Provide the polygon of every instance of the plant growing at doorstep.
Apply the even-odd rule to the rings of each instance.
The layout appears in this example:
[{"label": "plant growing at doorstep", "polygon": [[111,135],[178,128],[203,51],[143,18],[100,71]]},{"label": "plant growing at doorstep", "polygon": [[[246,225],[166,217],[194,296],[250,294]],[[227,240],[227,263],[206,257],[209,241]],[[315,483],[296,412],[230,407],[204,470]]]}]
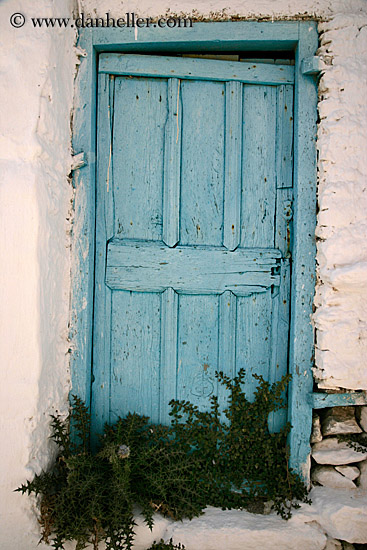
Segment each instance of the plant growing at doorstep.
[{"label": "plant growing at doorstep", "polygon": [[[259,383],[251,402],[242,389],[245,373],[242,368],[233,380],[221,373],[215,373],[219,383],[224,386],[228,394],[228,405],[222,412],[214,395],[210,398],[208,411],[202,411],[188,401],[171,400],[171,421],[169,426],[150,424],[149,418],[135,414],[129,414],[112,425],[106,425],[96,450],[90,448],[90,414],[84,403],[75,395],[72,399],[72,409],[66,422],[52,415],[52,438],[59,448],[59,454],[49,470],[38,475],[17,489],[23,493],[39,495],[40,522],[42,529],[42,541],[51,544],[55,550],[62,550],[66,541],[76,540],[76,550],[82,550],[90,542],[96,550],[100,541],[104,541],[107,550],[130,550],[133,544],[135,523],[134,516],[135,506],[140,509],[148,527],[152,529],[154,512],[158,512],[175,520],[197,516],[209,505],[225,508],[247,508],[254,502],[272,501],[275,511],[287,520],[291,515],[291,508],[299,506],[296,501],[309,502],[306,488],[300,479],[288,466],[289,452],[286,439],[291,428],[289,422],[277,433],[269,433],[268,418],[270,413],[285,407],[285,392],[290,376],[286,376],[271,385],[260,376],[253,375]],[[181,548],[171,542],[167,545],[162,541],[151,548]]]}]

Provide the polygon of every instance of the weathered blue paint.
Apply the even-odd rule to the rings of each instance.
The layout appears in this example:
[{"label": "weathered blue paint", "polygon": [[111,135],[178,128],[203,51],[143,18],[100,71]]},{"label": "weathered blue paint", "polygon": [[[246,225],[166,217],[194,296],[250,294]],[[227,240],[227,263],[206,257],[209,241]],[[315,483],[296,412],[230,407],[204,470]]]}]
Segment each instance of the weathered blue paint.
[{"label": "weathered blue paint", "polygon": [[303,74],[306,75],[317,75],[320,73],[321,69],[321,62],[322,64],[320,57],[316,56],[311,56],[313,57],[305,58],[302,60],[301,69]]},{"label": "weathered blue paint", "polygon": [[180,213],[180,187],[181,167],[180,162],[181,140],[181,133],[179,129],[182,125],[181,119],[182,109],[180,94],[180,79],[173,78],[168,80],[168,100],[166,126],[165,130],[164,173],[164,193],[163,216],[163,241],[169,246],[174,246],[179,241]]},{"label": "weathered blue paint", "polygon": [[75,188],[74,205],[74,219],[72,233],[72,251],[73,259],[71,273],[72,286],[71,299],[70,329],[69,333],[70,345],[70,365],[72,377],[72,394],[76,394],[84,400],[88,407],[90,403],[91,371],[94,279],[95,187],[96,98],[97,94],[97,54],[93,46],[93,38],[90,33],[83,36],[83,47],[88,54],[88,60],[81,63],[78,73],[77,82],[77,93],[75,99],[75,111],[73,119],[73,149],[76,154],[84,153],[87,162],[73,173],[73,184]]},{"label": "weathered blue paint", "polygon": [[[114,78],[108,75],[104,75],[99,78],[98,86],[99,112],[107,113],[105,117],[100,117],[97,132],[98,147],[97,152],[97,159],[96,220],[95,251],[95,271],[94,312],[111,310],[112,301],[111,290],[103,283],[106,260],[106,242],[114,235],[113,216],[113,194],[111,193],[113,168],[112,143],[112,121],[114,90]],[[104,392],[109,396],[110,388],[110,335],[111,319],[109,315],[105,315],[103,323],[97,325],[94,321],[93,336],[93,365],[98,356],[98,368],[92,367],[92,383],[95,387],[103,386]],[[100,392],[92,392],[91,399],[91,408],[94,414],[95,431],[101,433],[104,425],[109,419],[109,413],[110,409],[108,400],[104,399]]]},{"label": "weathered blue paint", "polygon": [[106,53],[100,55],[99,64],[99,72],[114,75],[126,75],[152,77],[169,76],[181,79],[221,81],[235,81],[270,85],[289,84],[294,83],[294,67],[289,65],[270,65],[261,63],[233,62],[225,62],[218,60],[207,60],[192,58],[179,58],[175,59],[171,57],[121,54],[110,54]]},{"label": "weathered blue paint", "polygon": [[241,176],[242,154],[242,102],[243,88],[239,82],[226,82],[226,107],[225,156],[224,211],[223,244],[227,249],[232,251],[236,249],[240,242],[241,198],[241,186],[239,183]]},{"label": "weathered blue paint", "polygon": [[[236,22],[195,24],[193,29],[177,29],[177,33],[166,29],[141,29],[136,37],[133,29],[86,29],[81,32],[79,46],[87,51],[87,60],[82,61],[78,76],[78,102],[74,119],[74,151],[87,153],[88,164],[77,171],[74,176],[76,217],[73,240],[74,256],[71,332],[73,391],[89,402],[91,382],[90,369],[93,308],[92,299],[93,288],[94,204],[95,175],[94,168],[96,115],[96,60],[99,52],[154,53],[217,51],[219,43],[221,51],[270,50],[296,49],[295,82],[296,87],[295,118],[295,169],[294,176],[295,198],[295,232],[292,277],[292,309],[290,370],[294,375],[289,402],[294,409],[290,417],[294,426],[291,440],[291,464],[307,478],[306,470],[312,401],[311,372],[313,338],[310,317],[313,292],[314,246],[312,239],[315,220],[315,153],[314,134],[316,114],[316,87],[313,77],[302,75],[300,66],[303,58],[313,56],[317,47],[316,25],[308,22],[281,22],[270,23]],[[117,291],[117,303],[112,306],[112,323],[126,323],[126,315],[131,330],[140,331],[134,326],[139,312],[150,316],[152,323],[142,334],[145,349],[151,350],[146,369],[149,378],[144,378],[141,371],[127,369],[124,383],[116,385],[114,394],[108,397],[114,412],[118,400],[139,391],[147,404],[153,392],[166,378],[165,370],[172,363],[177,370],[180,387],[187,387],[185,379],[195,383],[197,398],[203,401],[207,393],[216,390],[211,368],[196,372],[194,364],[188,373],[182,373],[174,351],[175,345],[188,363],[199,353],[201,358],[208,356],[216,349],[218,358],[228,357],[228,374],[233,375],[247,356],[253,360],[244,347],[244,339],[250,337],[265,349],[255,355],[262,369],[266,363],[273,365],[267,373],[272,380],[277,370],[277,358],[284,350],[273,319],[282,319],[283,335],[288,321],[284,317],[290,298],[282,312],[280,296],[286,294],[290,279],[287,263],[283,260],[279,276],[283,286],[270,288],[264,292],[237,298],[229,290],[220,295],[180,295],[168,289],[159,295],[144,292],[141,303],[131,304],[129,291]],[[274,216],[277,220],[273,243],[265,246],[280,250],[284,259],[289,254],[292,243],[286,232],[291,229],[290,205],[293,198],[289,166],[282,166],[278,139],[274,153],[270,150],[270,157],[275,159],[276,184]],[[172,245],[178,233],[177,217],[182,227],[188,218],[185,213],[178,211],[171,225],[167,218],[151,217],[145,235],[142,223],[139,239],[168,241]],[[178,177],[169,177],[173,189],[167,193],[166,183],[162,192],[162,203],[177,204]],[[281,111],[281,94],[294,87],[277,86],[276,98],[272,92],[264,101]],[[104,357],[129,351],[120,347],[122,339],[116,339],[110,348],[102,347]],[[204,313],[206,330],[198,340],[191,324]],[[288,151],[291,150],[291,131],[287,132],[287,121],[276,116],[276,134],[280,130],[288,136]],[[172,117],[171,126],[171,145],[173,164],[172,173],[177,174],[174,121]],[[114,154],[109,167],[97,168],[106,191],[106,175],[113,167]],[[188,235],[187,245],[202,244],[197,232]],[[97,424],[101,424],[107,416],[104,405],[96,402],[94,406],[101,407]],[[241,189],[241,215],[246,214],[246,189]],[[250,242],[246,246],[264,246],[267,232],[265,223],[259,244]],[[228,178],[228,167],[234,160],[223,158],[223,177]],[[236,206],[230,215],[225,204],[220,205],[217,200],[218,208],[235,220]],[[162,356],[160,362],[161,376],[157,378],[158,357],[153,352],[160,347]],[[200,84],[193,81],[182,90],[190,104],[190,86]],[[220,104],[219,95],[207,104],[211,110]],[[167,399],[174,388],[164,385],[166,391],[161,400]],[[107,140],[101,146],[105,156],[110,145]],[[174,84],[172,79],[171,104],[174,109]],[[164,405],[159,404],[160,417],[164,419]],[[103,221],[102,233],[109,234],[107,224]],[[210,214],[207,210],[203,217],[204,227]],[[180,330],[175,332],[177,320],[182,321]],[[120,228],[114,219],[114,236]],[[182,143],[181,147],[189,151],[190,143]],[[212,351],[205,347],[210,337]],[[248,302],[254,299],[258,304],[255,308]],[[104,304],[110,291],[106,286]],[[112,150],[120,145],[112,140]],[[244,139],[243,151],[250,146]],[[241,226],[241,233],[246,235],[247,228]],[[156,403],[152,408],[153,418],[157,407]],[[261,193],[256,202],[261,207]],[[211,86],[221,88],[220,81]],[[158,317],[161,333],[158,339]],[[267,169],[265,165],[260,171],[265,174]],[[109,89],[113,82],[107,78]],[[243,234],[239,241],[244,246]],[[205,141],[199,147],[205,150]],[[226,248],[235,247],[235,241]],[[105,107],[110,103],[104,98]],[[245,335],[246,322],[249,330]],[[163,336],[162,325],[167,336]]]},{"label": "weathered blue paint", "polygon": [[177,372],[177,343],[178,335],[177,331],[178,321],[178,294],[171,288],[167,288],[161,295],[161,313],[162,317],[161,344],[161,354],[160,381],[159,404],[159,415],[161,422],[168,424],[169,420],[167,405],[174,395],[176,395],[176,382],[175,378],[171,376],[172,372]]},{"label": "weathered blue paint", "polygon": [[363,406],[367,405],[367,392],[363,391],[359,392],[335,393],[330,394],[321,392],[312,394],[312,400],[310,404],[313,408],[317,409],[329,407],[344,406]]},{"label": "weathered blue paint", "polygon": [[81,32],[81,45],[86,34],[92,34],[94,48],[99,52],[111,51],[116,52],[141,53],[149,51],[160,52],[198,52],[205,51],[217,52],[220,45],[220,51],[263,51],[292,50],[296,47],[300,39],[299,30],[302,26],[308,28],[309,23],[295,22],[247,22],[229,22],[195,23],[193,28],[182,28],[171,29],[149,28],[139,29],[138,34],[135,34],[135,29],[107,29],[96,29],[90,30],[86,29]]},{"label": "weathered blue paint", "polygon": [[316,211],[316,131],[317,109],[317,87],[313,76],[303,76],[301,69],[302,59],[315,55],[318,45],[318,37],[315,23],[308,23],[304,25],[299,24],[299,41],[296,53],[296,70],[294,119],[294,176],[293,235],[292,258],[293,262],[291,296],[290,369],[292,379],[289,390],[289,419],[293,427],[289,437],[291,451],[290,466],[302,474],[305,480],[309,482],[310,460],[310,436],[312,420],[312,412],[308,395],[312,392],[313,380],[311,368],[314,360],[314,336],[311,321],[313,298],[315,282],[315,258],[316,254],[315,237]]},{"label": "weathered blue paint", "polygon": [[188,292],[192,294],[220,294],[230,289],[235,295],[247,295],[251,292],[263,292],[272,285],[279,286],[280,276],[272,273],[277,267],[281,258],[280,252],[275,249],[254,248],[248,249],[239,248],[235,251],[231,252],[224,248],[204,246],[190,246],[164,247],[162,242],[148,243],[133,241],[113,240],[107,245],[106,283],[111,289],[150,292],[161,292],[168,288],[172,288],[178,292]]},{"label": "weathered blue paint", "polygon": [[[243,367],[248,371],[247,390],[251,396],[256,386],[252,373],[261,374],[267,379],[276,380],[287,371],[287,355],[277,356],[278,368],[271,368],[272,342],[281,327],[283,348],[287,349],[288,335],[279,322],[279,297],[289,290],[279,292],[283,259],[281,252],[275,248],[276,178],[277,125],[287,126],[276,117],[288,117],[286,110],[277,109],[277,87],[232,81],[232,63],[218,62],[223,71],[221,79],[198,78],[176,79],[181,60],[164,58],[157,77],[135,76],[125,74],[131,66],[139,67],[140,58],[130,55],[127,69],[125,55],[104,54],[100,75],[98,123],[96,257],[92,402],[93,423],[97,430],[107,421],[131,411],[150,416],[155,421],[168,421],[168,398],[189,399],[201,407],[208,407],[207,396],[219,392],[214,372],[222,368],[231,374]],[[225,235],[236,223],[238,242],[225,247]],[[202,76],[213,75],[211,60],[200,63]],[[233,343],[234,350],[218,348],[227,339]],[[144,67],[160,65],[145,55]],[[113,68],[113,76],[105,73],[107,59]],[[271,72],[272,65],[262,64],[261,73]],[[231,196],[238,197],[235,205],[230,204]],[[225,152],[234,143],[234,153]],[[169,159],[162,160],[163,150]]]}]

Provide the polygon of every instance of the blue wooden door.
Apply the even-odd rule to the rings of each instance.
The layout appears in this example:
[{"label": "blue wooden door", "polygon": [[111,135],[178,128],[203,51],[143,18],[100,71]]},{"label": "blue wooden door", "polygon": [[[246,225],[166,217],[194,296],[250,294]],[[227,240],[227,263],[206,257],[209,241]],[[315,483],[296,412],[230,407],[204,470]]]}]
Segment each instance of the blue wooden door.
[{"label": "blue wooden door", "polygon": [[[242,366],[247,372],[246,388],[250,396],[256,384],[251,374],[256,373],[273,382],[287,372],[290,272],[290,228],[292,189],[292,157],[293,67],[197,59],[103,54],[98,64],[97,202],[92,404],[92,416],[96,431],[130,411],[149,416],[155,422],[168,423],[168,403],[171,397],[188,400],[206,409],[209,395],[217,394],[222,403],[225,397],[214,376],[217,369],[233,377]],[[271,419],[273,430],[284,422],[285,413],[279,413]]]}]

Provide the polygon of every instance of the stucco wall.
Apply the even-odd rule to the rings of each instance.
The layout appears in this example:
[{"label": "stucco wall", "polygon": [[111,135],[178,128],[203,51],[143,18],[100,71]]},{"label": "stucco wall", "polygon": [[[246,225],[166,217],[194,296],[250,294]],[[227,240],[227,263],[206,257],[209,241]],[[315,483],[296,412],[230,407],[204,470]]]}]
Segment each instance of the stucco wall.
[{"label": "stucco wall", "polygon": [[[48,463],[52,451],[47,440],[49,415],[57,410],[65,412],[69,385],[67,337],[70,281],[70,212],[72,189],[67,178],[71,166],[70,125],[76,57],[73,48],[74,29],[34,29],[29,23],[19,30],[11,27],[8,17],[15,12],[24,13],[27,17],[48,16],[72,17],[73,0],[9,0],[0,5],[1,95],[2,99],[0,209],[0,288],[1,296],[0,323],[2,376],[0,407],[2,433],[1,442],[0,547],[4,549],[31,550],[38,542],[37,526],[27,499],[11,491],[23,481]],[[169,7],[172,12],[196,13],[208,17],[212,12],[225,15],[287,17],[307,14],[329,20],[321,25],[321,53],[327,65],[320,83],[320,122],[318,138],[320,180],[319,189],[318,261],[320,283],[316,298],[317,310],[314,318],[317,329],[317,375],[323,379],[323,386],[367,389],[366,365],[363,358],[367,356],[367,235],[366,146],[367,4],[364,0],[338,1],[286,0],[234,1],[229,5],[218,0],[170,2],[145,0],[122,3],[117,0],[84,0],[78,9],[103,16],[107,11],[116,16],[133,11],[141,15],[163,15]]]},{"label": "stucco wall", "polygon": [[22,29],[11,28],[9,16],[16,11],[31,16],[71,13],[72,3],[67,0],[58,2],[16,1],[2,2],[0,6],[1,95],[0,242],[0,296],[1,379],[0,392],[1,446],[0,548],[19,550],[35,548],[39,535],[29,501],[13,491],[24,480],[47,465],[51,451],[48,439],[50,413],[65,411],[69,386],[67,343],[68,328],[70,253],[69,222],[72,191],[66,175],[70,172],[70,114],[72,107],[75,58],[73,49],[74,31],[34,29],[27,25]]},{"label": "stucco wall", "polygon": [[320,83],[318,146],[319,152],[319,185],[318,189],[319,209],[317,233],[318,245],[319,284],[315,302],[318,308],[314,316],[317,331],[316,374],[321,380],[320,387],[328,388],[337,387],[356,389],[367,389],[367,218],[367,38],[367,3],[363,13],[350,10],[345,14],[337,14],[331,22],[320,24],[321,40],[320,54],[328,64]]}]

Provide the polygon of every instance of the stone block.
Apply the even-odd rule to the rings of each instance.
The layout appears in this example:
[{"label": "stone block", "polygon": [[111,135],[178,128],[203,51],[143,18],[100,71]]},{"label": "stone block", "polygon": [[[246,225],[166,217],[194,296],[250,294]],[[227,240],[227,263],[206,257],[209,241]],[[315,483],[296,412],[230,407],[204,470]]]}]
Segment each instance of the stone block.
[{"label": "stone block", "polygon": [[334,407],[328,410],[322,420],[322,435],[325,436],[340,434],[357,433],[361,433],[362,431],[356,420],[353,406],[343,406],[339,407]]},{"label": "stone block", "polygon": [[348,446],[347,442],[339,442],[336,437],[329,437],[314,445],[312,449],[312,455],[315,461],[319,464],[342,465],[358,462],[365,460],[365,454],[356,451]]},{"label": "stone block", "polygon": [[296,511],[290,521],[303,521],[307,522],[316,521],[329,537],[351,543],[363,544],[367,543],[367,494],[363,491],[358,490],[352,491],[347,491],[344,489],[333,489],[319,486],[313,488],[310,492],[309,496],[312,501],[312,506],[302,504],[300,510]]},{"label": "stone block", "polygon": [[360,474],[360,470],[357,466],[353,466],[343,465],[341,466],[335,466],[335,470],[336,470],[344,476],[352,480],[356,479]]},{"label": "stone block", "polygon": [[367,460],[363,460],[365,461],[360,462],[358,466],[360,470],[360,476],[358,480],[358,485],[361,489],[366,490],[367,490]]},{"label": "stone block", "polygon": [[318,414],[314,413],[313,417],[312,426],[312,431],[310,440],[311,444],[317,443],[321,441],[322,441],[321,425],[320,418]]},{"label": "stone block", "polygon": [[356,414],[359,424],[365,433],[366,431],[367,433],[367,406],[361,406],[356,408]]},{"label": "stone block", "polygon": [[337,540],[332,538],[328,538],[327,543],[324,550],[343,550],[342,544],[341,542]]},{"label": "stone block", "polygon": [[356,489],[356,486],[351,479],[345,477],[340,473],[336,471],[334,467],[330,466],[316,466],[311,473],[311,478],[313,482],[316,482],[325,487],[337,488],[352,489]]}]

